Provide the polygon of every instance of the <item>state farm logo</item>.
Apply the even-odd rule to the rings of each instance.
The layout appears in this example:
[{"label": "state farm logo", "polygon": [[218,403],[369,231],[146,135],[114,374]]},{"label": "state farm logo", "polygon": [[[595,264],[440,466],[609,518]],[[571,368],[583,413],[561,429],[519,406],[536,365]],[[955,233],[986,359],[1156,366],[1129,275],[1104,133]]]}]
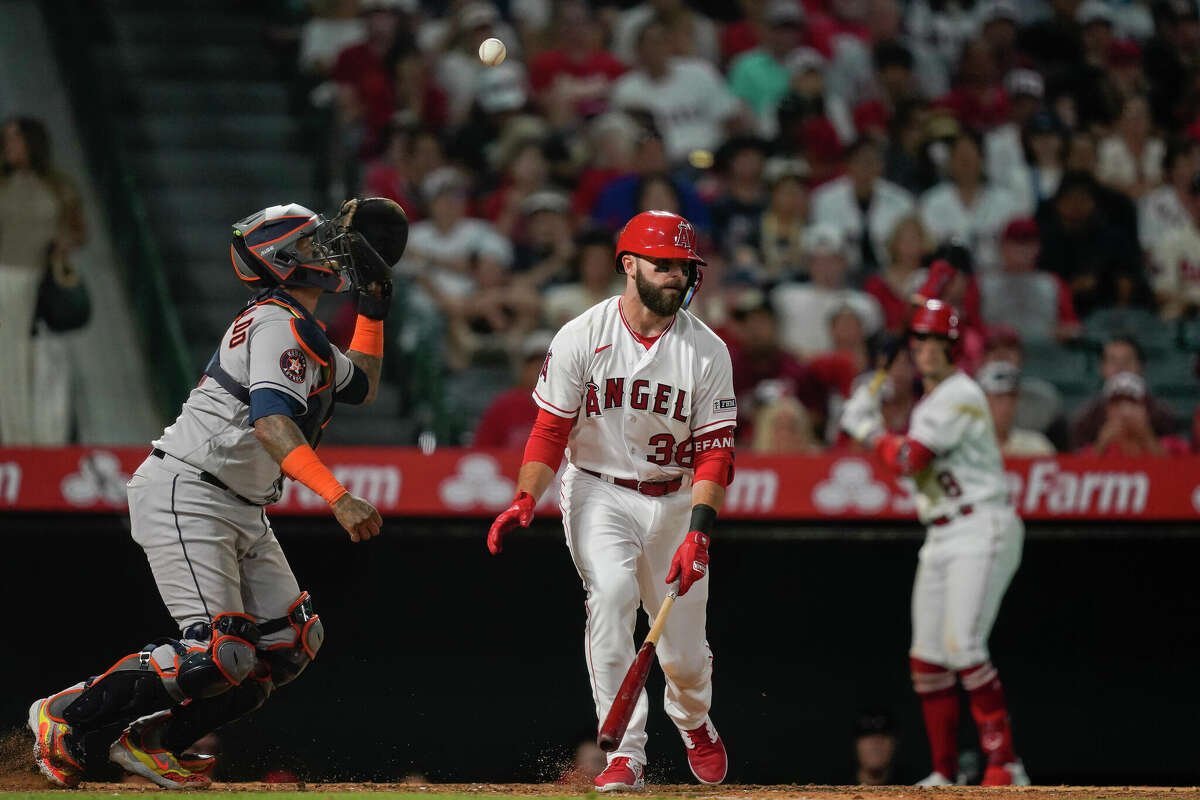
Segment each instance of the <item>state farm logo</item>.
[{"label": "state farm logo", "polygon": [[16,462],[0,462],[0,504],[7,505],[15,505],[18,499],[22,475],[22,470],[20,464]]},{"label": "state farm logo", "polygon": [[814,487],[812,497],[814,505],[824,513],[833,514],[851,510],[872,513],[882,510],[888,501],[890,492],[887,485],[875,480],[873,470],[869,462],[859,459],[841,459],[832,465],[828,479],[819,483]]},{"label": "state farm logo", "polygon": [[456,510],[466,510],[479,506],[491,509],[502,509],[510,504],[515,493],[515,483],[509,478],[501,474],[498,462],[492,456],[484,454],[472,454],[461,459],[457,465],[457,472],[441,482],[439,489],[439,497],[446,506]]},{"label": "state farm logo", "polygon": [[[397,467],[388,465],[354,464],[338,464],[330,468],[336,479],[352,494],[365,500],[383,512],[397,504],[402,484],[402,473]],[[301,508],[321,508],[326,501],[306,487],[293,481],[287,481],[278,504],[284,505],[290,502]]]},{"label": "state farm logo", "polygon": [[123,507],[127,506],[126,485],[130,476],[123,472],[119,458],[109,451],[97,450],[88,453],[81,457],[78,463],[78,471],[63,478],[60,487],[64,498],[72,505],[84,507],[101,503],[114,507]]},{"label": "state farm logo", "polygon": [[[1139,514],[1145,511],[1150,487],[1150,477],[1144,472],[1092,471],[1076,472],[1062,469],[1056,460],[1034,462],[1029,469],[1027,483],[1023,492],[1018,475],[1014,487],[1012,473],[1009,478],[1014,497],[1024,496],[1018,507],[1026,513],[1034,513],[1042,509],[1052,514]],[[1194,493],[1193,504],[1198,500]]]}]

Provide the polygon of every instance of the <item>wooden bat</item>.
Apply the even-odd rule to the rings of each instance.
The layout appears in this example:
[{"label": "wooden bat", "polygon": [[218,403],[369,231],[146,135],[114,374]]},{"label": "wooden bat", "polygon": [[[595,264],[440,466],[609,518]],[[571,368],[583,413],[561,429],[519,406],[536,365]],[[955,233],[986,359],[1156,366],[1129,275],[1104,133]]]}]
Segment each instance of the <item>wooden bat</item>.
[{"label": "wooden bat", "polygon": [[606,752],[616,750],[623,738],[637,702],[644,687],[654,660],[657,642],[661,636],[669,613],[678,594],[679,583],[675,583],[663,601],[646,638],[625,676],[597,737],[597,745]]}]

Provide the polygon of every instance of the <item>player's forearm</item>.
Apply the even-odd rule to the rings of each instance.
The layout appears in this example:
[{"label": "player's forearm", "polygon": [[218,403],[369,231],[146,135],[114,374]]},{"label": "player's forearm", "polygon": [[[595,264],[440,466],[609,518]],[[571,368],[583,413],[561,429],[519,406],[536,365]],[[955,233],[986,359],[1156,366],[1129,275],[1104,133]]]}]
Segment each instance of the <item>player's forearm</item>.
[{"label": "player's forearm", "polygon": [[555,475],[555,470],[540,461],[529,461],[523,464],[519,472],[517,483],[517,493],[525,492],[534,498],[535,502],[540,499],[552,481]]},{"label": "player's forearm", "polygon": [[291,418],[281,414],[273,414],[256,419],[254,423],[255,436],[275,462],[282,464],[288,454],[300,446],[308,444],[299,428]]},{"label": "player's forearm", "polygon": [[319,459],[293,420],[287,416],[276,414],[258,418],[254,424],[256,437],[275,461],[280,465],[283,474],[309,488],[332,505],[348,492]]},{"label": "player's forearm", "polygon": [[376,398],[380,379],[382,358],[351,349],[347,351],[346,355],[349,360],[363,371],[368,380],[368,391],[363,403],[367,404],[373,402]]},{"label": "player's forearm", "polygon": [[[692,499],[693,517],[695,517],[695,510],[700,506],[705,506],[711,509],[714,517],[722,508],[725,495],[725,487],[716,482],[708,480],[699,480],[692,486]],[[704,533],[712,533],[708,529]]]}]

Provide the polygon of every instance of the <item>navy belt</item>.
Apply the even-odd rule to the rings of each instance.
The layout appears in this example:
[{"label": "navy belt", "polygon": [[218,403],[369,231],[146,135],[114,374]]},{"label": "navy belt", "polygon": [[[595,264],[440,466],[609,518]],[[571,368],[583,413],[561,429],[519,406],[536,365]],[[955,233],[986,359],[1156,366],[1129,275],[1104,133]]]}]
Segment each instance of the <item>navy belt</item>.
[{"label": "navy belt", "polygon": [[[228,493],[233,497],[249,505],[260,506],[264,504],[254,502],[232,490],[222,481],[214,475],[206,471],[197,469],[181,459],[171,456],[175,460],[186,465],[191,469],[196,470],[200,480]],[[161,460],[170,455],[157,447],[152,450],[152,455]]]}]

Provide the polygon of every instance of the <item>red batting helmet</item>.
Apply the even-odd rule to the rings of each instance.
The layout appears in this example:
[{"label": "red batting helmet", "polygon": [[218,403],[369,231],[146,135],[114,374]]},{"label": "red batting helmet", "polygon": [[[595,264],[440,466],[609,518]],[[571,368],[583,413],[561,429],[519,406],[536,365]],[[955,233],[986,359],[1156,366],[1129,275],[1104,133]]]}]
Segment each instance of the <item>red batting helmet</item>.
[{"label": "red batting helmet", "polygon": [[638,214],[628,221],[618,237],[616,252],[616,272],[624,273],[620,258],[626,253],[653,259],[684,259],[692,263],[693,267],[689,272],[687,289],[681,307],[686,309],[702,281],[701,267],[707,263],[696,253],[696,237],[693,225],[680,215],[660,210],[650,210]]},{"label": "red batting helmet", "polygon": [[908,332],[941,336],[946,338],[953,342],[959,340],[959,318],[953,307],[937,299],[929,299],[913,313]]}]

